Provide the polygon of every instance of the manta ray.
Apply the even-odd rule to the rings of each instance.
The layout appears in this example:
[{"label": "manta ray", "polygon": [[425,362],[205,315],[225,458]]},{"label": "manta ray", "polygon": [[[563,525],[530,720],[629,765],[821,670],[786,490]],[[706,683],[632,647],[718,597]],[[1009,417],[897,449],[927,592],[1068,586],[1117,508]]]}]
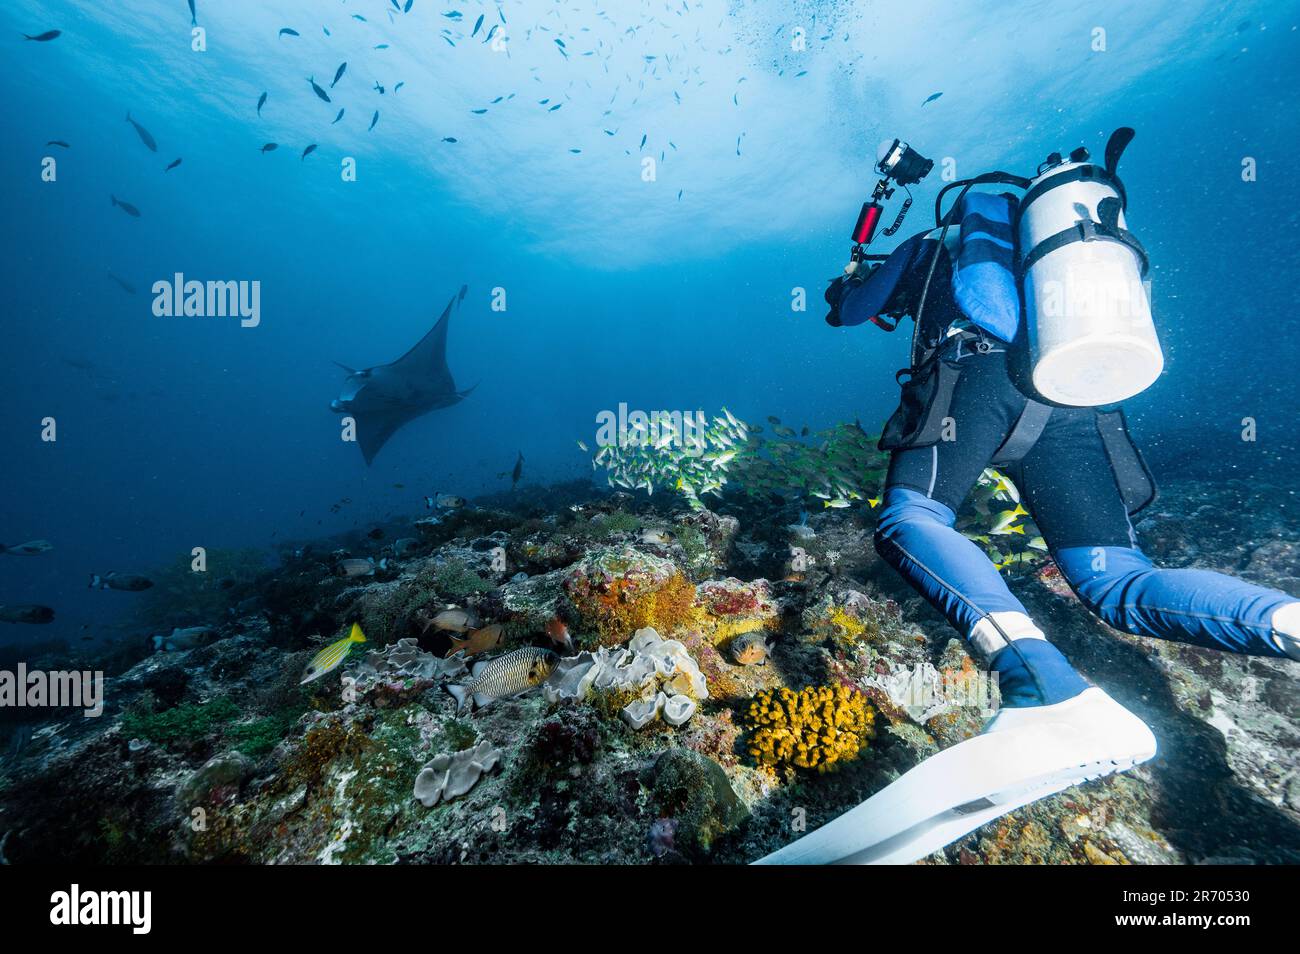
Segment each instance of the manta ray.
[{"label": "manta ray", "polygon": [[460,292],[450,300],[434,327],[402,357],[388,364],[357,370],[337,362],[348,374],[339,397],[331,402],[331,410],[349,415],[355,420],[356,438],[368,466],[393,433],[409,422],[431,411],[451,406],[459,402],[473,390],[457,391],[446,357],[447,330],[452,311],[465,297],[467,286],[462,286]]}]

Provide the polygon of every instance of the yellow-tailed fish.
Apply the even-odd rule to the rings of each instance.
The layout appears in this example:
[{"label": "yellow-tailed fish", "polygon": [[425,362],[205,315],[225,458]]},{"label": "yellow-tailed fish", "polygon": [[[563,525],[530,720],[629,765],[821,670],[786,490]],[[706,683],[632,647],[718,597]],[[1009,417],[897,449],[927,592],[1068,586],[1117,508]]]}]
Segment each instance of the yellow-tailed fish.
[{"label": "yellow-tailed fish", "polygon": [[[990,529],[989,533],[995,535],[1018,531],[1011,526],[1019,517],[1027,515],[1027,511],[1018,503],[1014,509],[1000,513],[994,526]],[[1023,533],[1023,526],[1018,532]]]},{"label": "yellow-tailed fish", "polygon": [[309,663],[304,672],[300,685],[313,681],[337,668],[346,658],[350,652],[353,644],[365,642],[366,639],[359,625],[354,623],[349,635],[323,648]]}]

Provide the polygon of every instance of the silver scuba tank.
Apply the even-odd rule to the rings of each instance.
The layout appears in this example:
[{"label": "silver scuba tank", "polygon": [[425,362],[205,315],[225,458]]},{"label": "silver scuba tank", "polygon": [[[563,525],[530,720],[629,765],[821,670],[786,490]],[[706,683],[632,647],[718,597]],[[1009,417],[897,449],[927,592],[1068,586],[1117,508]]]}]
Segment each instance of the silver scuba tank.
[{"label": "silver scuba tank", "polygon": [[1069,406],[1094,406],[1122,401],[1143,391],[1157,379],[1163,368],[1163,356],[1155,331],[1144,277],[1147,266],[1145,251],[1125,226],[1125,194],[1109,154],[1107,168],[1087,161],[1087,152],[1079,149],[1066,161],[1055,161],[1032,180],[1020,205],[1018,240],[1033,384],[1045,399]]}]

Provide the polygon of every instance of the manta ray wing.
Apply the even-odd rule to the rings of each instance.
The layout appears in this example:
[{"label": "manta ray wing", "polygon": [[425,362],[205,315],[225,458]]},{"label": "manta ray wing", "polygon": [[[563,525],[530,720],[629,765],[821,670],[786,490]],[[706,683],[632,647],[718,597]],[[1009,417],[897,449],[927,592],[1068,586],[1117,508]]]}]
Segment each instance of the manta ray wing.
[{"label": "manta ray wing", "polygon": [[433,329],[404,355],[385,367],[392,372],[395,378],[404,379],[408,391],[427,393],[431,402],[436,403],[456,393],[455,383],[446,359],[446,349],[449,320],[453,310],[459,302],[459,297],[453,295]]},{"label": "manta ray wing", "polygon": [[403,356],[388,364],[357,372],[343,365],[350,373],[341,398],[335,402],[335,409],[352,415],[356,423],[356,438],[368,466],[390,437],[404,425],[428,412],[456,404],[474,388],[458,392],[446,359],[447,332],[452,311],[464,297],[466,289],[463,285],[459,294],[451,299],[433,328]]},{"label": "manta ray wing", "polygon": [[396,409],[392,410],[378,410],[355,413],[357,442],[362,452],[365,463],[369,466],[374,458],[392,435],[403,426],[423,414],[424,410]]}]

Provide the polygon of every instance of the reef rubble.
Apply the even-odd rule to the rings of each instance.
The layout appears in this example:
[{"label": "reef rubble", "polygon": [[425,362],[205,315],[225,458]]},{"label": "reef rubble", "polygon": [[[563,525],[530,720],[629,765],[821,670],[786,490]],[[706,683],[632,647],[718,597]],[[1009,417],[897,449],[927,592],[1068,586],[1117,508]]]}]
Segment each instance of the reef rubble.
[{"label": "reef rubble", "polygon": [[[586,484],[550,488],[535,500],[485,500],[389,534],[401,546],[354,536],[298,547],[234,593],[197,645],[107,660],[104,715],[0,726],[0,841],[9,864],[61,860],[97,863],[351,863],[729,864],[750,862],[853,806],[932,753],[977,733],[997,692],[948,626],[874,554],[869,507],[804,515],[773,503],[721,500],[711,510],[682,507],[671,498],[599,493]],[[1013,589],[1081,672],[1151,724],[1161,746],[1157,758],[1131,772],[1068,790],[1002,817],[923,861],[928,864],[1064,863],[1075,864],[1298,863],[1300,851],[1300,666],[1131,637],[1090,617],[1045,558],[1006,570]],[[1219,569],[1293,592],[1300,586],[1300,537],[1283,488],[1231,481],[1170,483],[1137,528],[1145,547],[1160,563]],[[443,686],[466,671],[447,631],[430,622],[449,609],[503,629],[495,654],[530,646],[554,649],[559,628],[574,642],[542,685],[462,717]],[[322,641],[338,638],[355,621],[368,639],[337,671],[303,687],[298,677]],[[346,580],[333,571],[340,554],[375,560],[375,574]],[[737,662],[735,641],[748,637],[765,665]]]}]

